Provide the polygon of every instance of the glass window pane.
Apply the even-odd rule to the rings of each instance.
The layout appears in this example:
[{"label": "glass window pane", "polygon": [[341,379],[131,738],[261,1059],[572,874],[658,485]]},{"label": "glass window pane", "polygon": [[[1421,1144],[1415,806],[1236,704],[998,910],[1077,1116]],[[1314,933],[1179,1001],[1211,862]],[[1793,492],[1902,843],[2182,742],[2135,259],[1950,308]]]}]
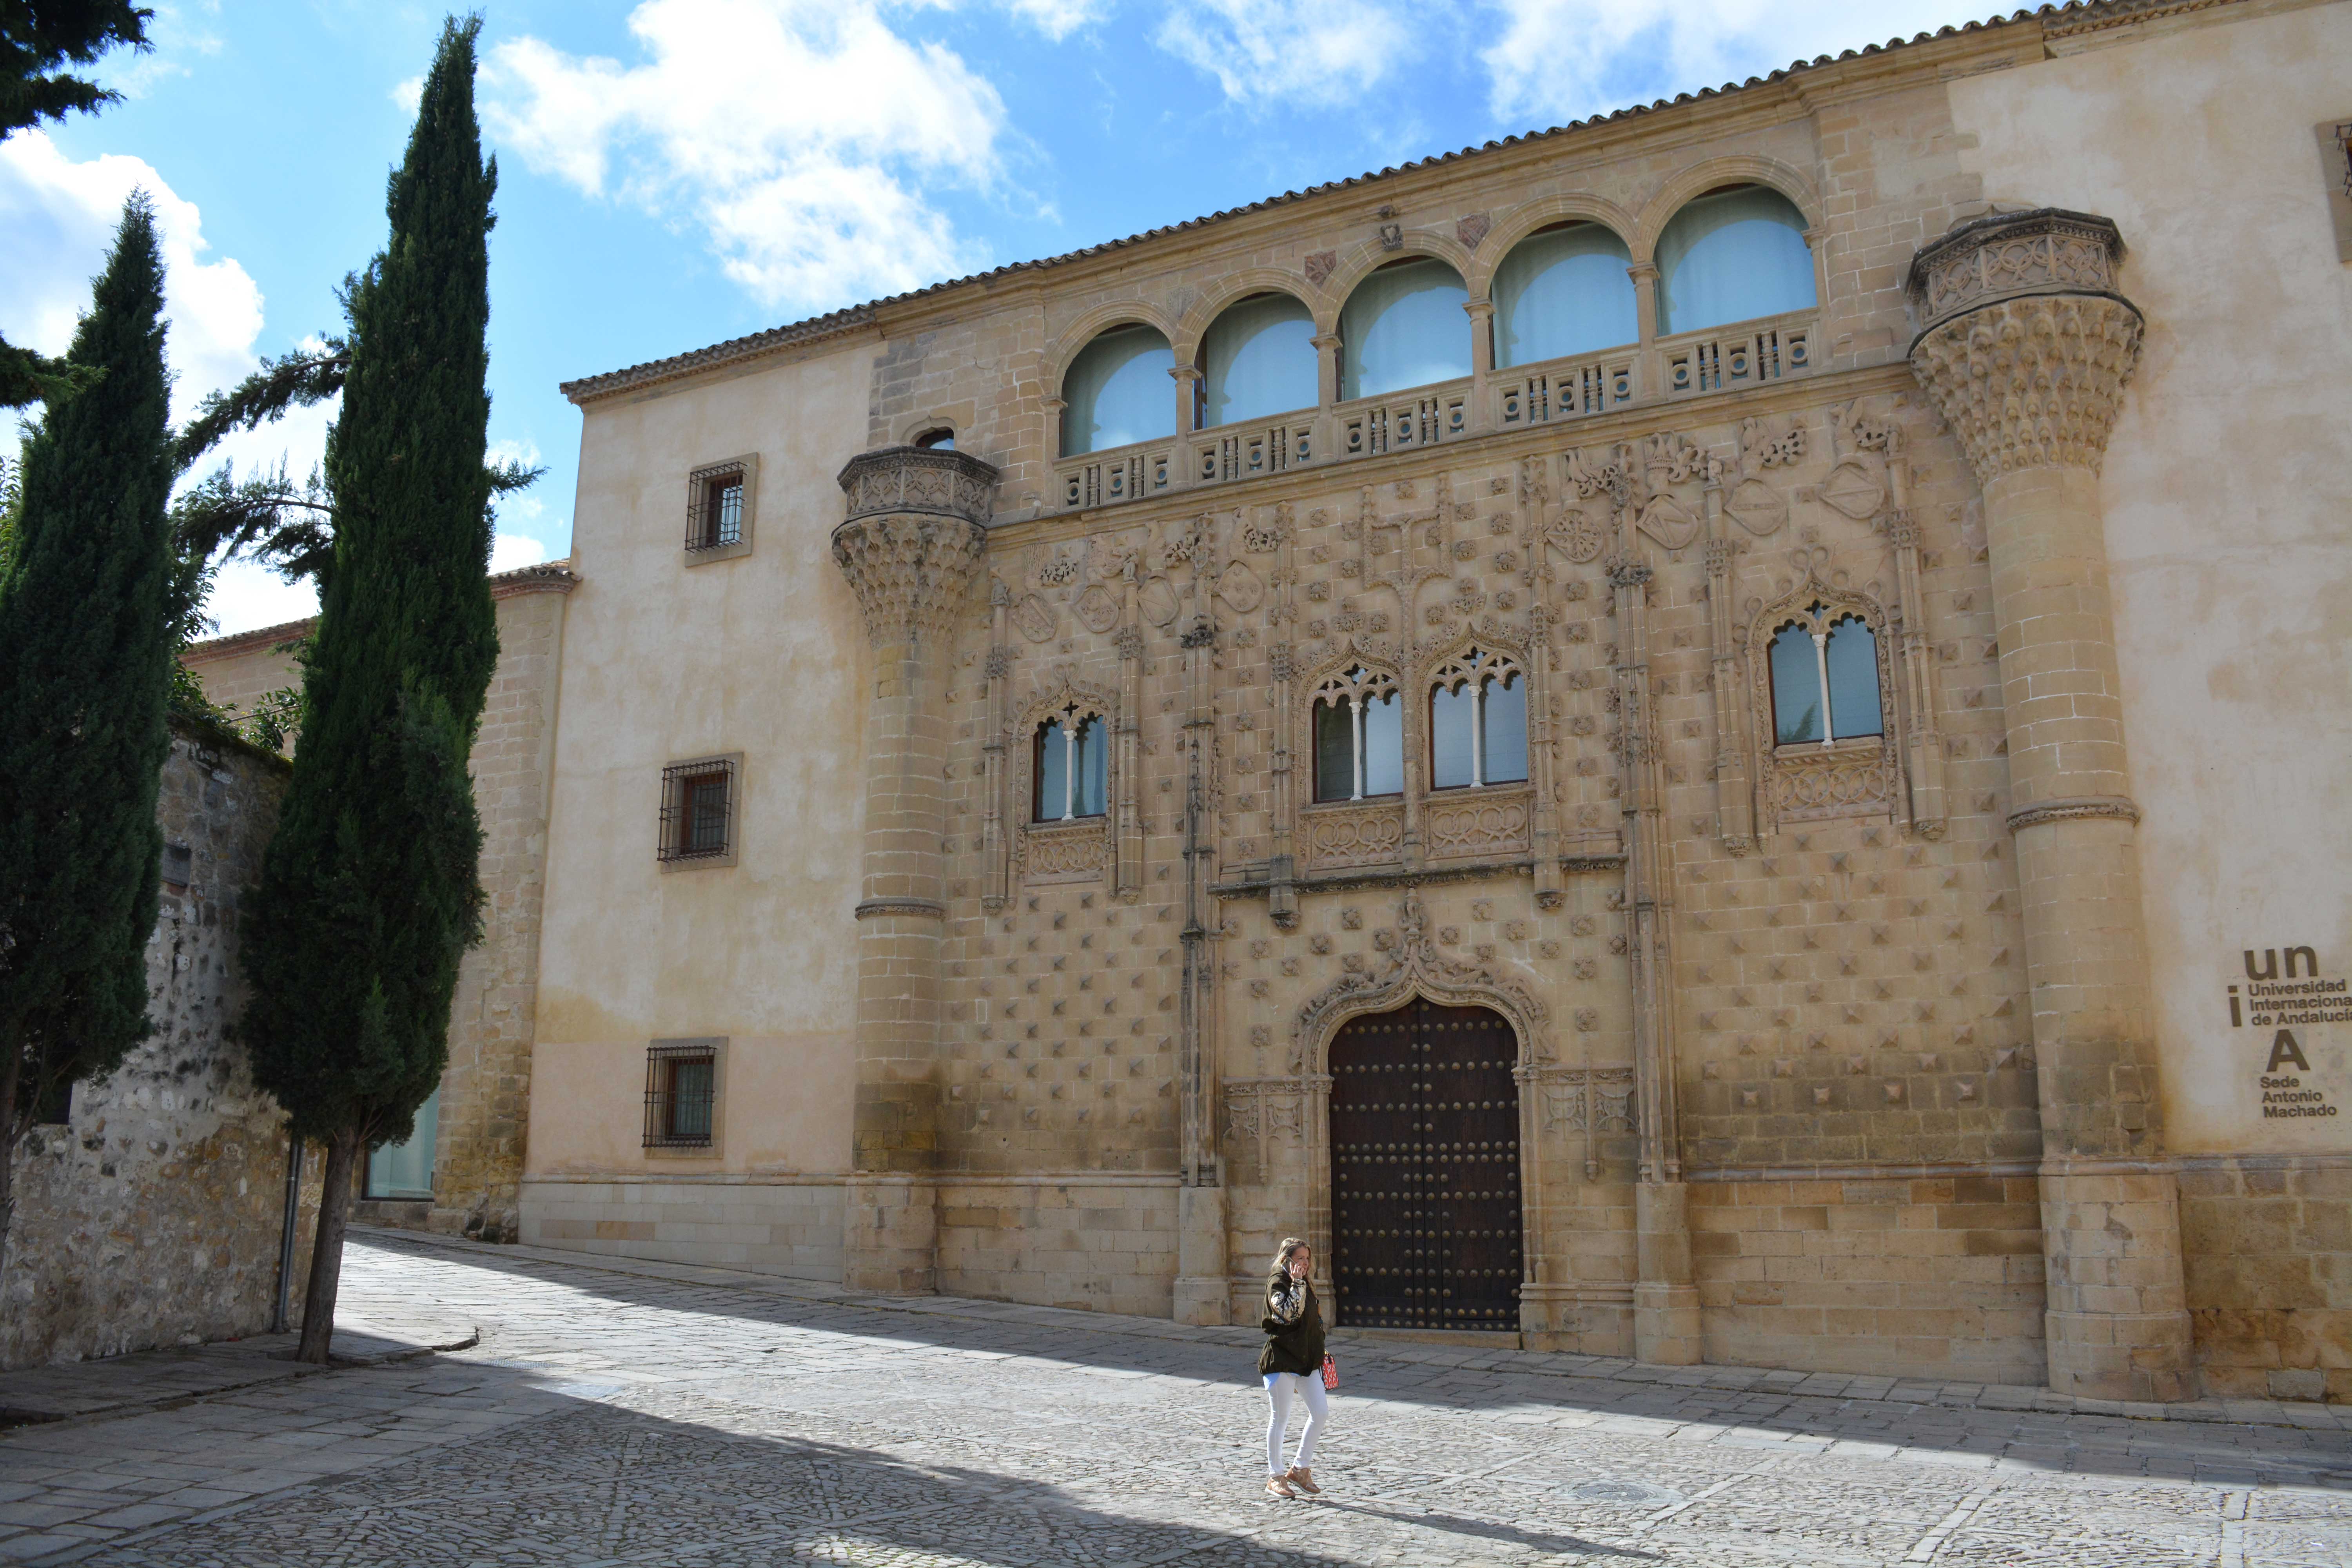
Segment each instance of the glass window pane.
[{"label": "glass window pane", "polygon": [[1526,689],[1524,681],[1515,675],[1486,683],[1483,709],[1484,781],[1488,784],[1519,782],[1528,779],[1528,757]]},{"label": "glass window pane", "polygon": [[670,1137],[709,1139],[712,1130],[712,1102],[715,1085],[715,1064],[709,1060],[681,1059],[671,1064]]},{"label": "glass window pane", "polygon": [[1882,735],[1884,727],[1874,634],[1859,616],[1848,615],[1832,623],[1827,643],[1826,658],[1830,695],[1830,721],[1832,732],[1837,739]]},{"label": "glass window pane", "polygon": [[1101,816],[1107,813],[1107,729],[1101,718],[1089,718],[1080,725],[1077,748],[1079,771],[1076,793],[1076,814],[1080,816]]},{"label": "glass window pane", "polygon": [[1354,785],[1352,748],[1353,728],[1349,710],[1344,703],[1317,702],[1315,709],[1315,800],[1320,802],[1350,800]]},{"label": "glass window pane", "polygon": [[1465,309],[1467,288],[1449,265],[1432,258],[1383,267],[1360,283],[1343,309],[1340,330],[1344,344],[1341,398],[1351,399],[1467,376],[1471,374],[1471,334]]},{"label": "glass window pane", "polygon": [[432,1180],[437,1130],[438,1087],[416,1111],[411,1138],[401,1143],[378,1146],[370,1152],[365,1189],[370,1197],[392,1199],[428,1199],[433,1195]]},{"label": "glass window pane", "polygon": [[1066,746],[1059,725],[1050,721],[1040,725],[1035,744],[1035,796],[1034,804],[1034,821],[1055,821],[1062,818],[1066,805]]},{"label": "glass window pane", "polygon": [[1508,367],[1633,342],[1638,335],[1635,291],[1629,271],[1631,255],[1624,242],[1601,224],[1581,223],[1533,235],[1515,247],[1498,269],[1494,288],[1496,364]]},{"label": "glass window pane", "polygon": [[1176,392],[1170,374],[1173,365],[1172,348],[1157,329],[1138,325],[1113,329],[1094,339],[1076,358],[1065,378],[1062,455],[1070,456],[1171,436],[1175,427]]},{"label": "glass window pane", "polygon": [[1472,731],[1474,699],[1467,681],[1455,689],[1435,689],[1431,699],[1433,788],[1464,787],[1473,783]]},{"label": "glass window pane", "polygon": [[720,853],[726,849],[728,814],[728,775],[720,773],[693,775],[685,781],[686,806],[686,839],[683,847],[692,853]]},{"label": "glass window pane", "polygon": [[1672,334],[1810,308],[1816,304],[1813,263],[1803,237],[1804,220],[1793,205],[1777,193],[1758,185],[1692,200],[1669,224],[1658,246],[1661,332]]},{"label": "glass window pane", "polygon": [[1403,704],[1393,689],[1366,703],[1363,710],[1365,792],[1366,796],[1402,795],[1403,787],[1402,720]]},{"label": "glass window pane", "polygon": [[1776,744],[1822,741],[1822,737],[1820,681],[1815,649],[1809,628],[1793,624],[1780,630],[1769,646],[1769,653],[1776,727]]},{"label": "glass window pane", "polygon": [[1271,293],[1243,300],[1225,310],[1211,327],[1204,341],[1204,428],[1316,406],[1319,398],[1313,320],[1305,305],[1288,295]]}]

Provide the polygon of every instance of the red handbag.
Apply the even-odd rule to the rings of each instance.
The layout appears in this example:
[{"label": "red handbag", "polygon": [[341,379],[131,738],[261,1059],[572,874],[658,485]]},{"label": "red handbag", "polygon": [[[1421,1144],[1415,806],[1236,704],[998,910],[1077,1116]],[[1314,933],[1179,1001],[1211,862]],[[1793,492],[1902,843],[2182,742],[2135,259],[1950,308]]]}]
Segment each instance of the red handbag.
[{"label": "red handbag", "polygon": [[1326,1391],[1336,1391],[1339,1385],[1339,1377],[1335,1362],[1328,1352],[1323,1359],[1321,1368],[1321,1377]]}]

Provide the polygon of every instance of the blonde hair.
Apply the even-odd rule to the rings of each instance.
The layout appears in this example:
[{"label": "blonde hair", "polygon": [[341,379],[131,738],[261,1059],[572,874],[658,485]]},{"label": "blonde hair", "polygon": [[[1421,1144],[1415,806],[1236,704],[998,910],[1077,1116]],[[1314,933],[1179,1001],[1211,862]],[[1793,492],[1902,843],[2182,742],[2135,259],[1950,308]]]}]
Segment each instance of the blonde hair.
[{"label": "blonde hair", "polygon": [[1269,1278],[1277,1279],[1286,1275],[1291,1257],[1297,1251],[1309,1245],[1303,1237],[1286,1237],[1280,1242],[1275,1254],[1269,1270]]}]

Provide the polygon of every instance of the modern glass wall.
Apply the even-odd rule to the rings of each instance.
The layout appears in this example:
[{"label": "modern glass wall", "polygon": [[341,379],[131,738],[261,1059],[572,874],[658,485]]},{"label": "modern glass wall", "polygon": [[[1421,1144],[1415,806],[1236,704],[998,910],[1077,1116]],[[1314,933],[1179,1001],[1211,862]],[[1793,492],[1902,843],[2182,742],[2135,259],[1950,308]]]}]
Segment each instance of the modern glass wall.
[{"label": "modern glass wall", "polygon": [[1064,380],[1061,453],[1065,458],[1174,435],[1176,395],[1171,377],[1173,352],[1165,335],[1150,326],[1132,325],[1108,330],[1091,341],[1072,363]]},{"label": "modern glass wall", "polygon": [[1317,406],[1319,392],[1312,315],[1305,305],[1289,295],[1269,292],[1241,300],[1220,314],[1203,341],[1202,426],[1212,427]]},{"label": "modern glass wall", "polygon": [[1433,258],[1412,258],[1384,266],[1359,284],[1341,312],[1343,367],[1340,395],[1344,401],[1468,376],[1472,368],[1469,323],[1464,309],[1469,296],[1461,277],[1447,264]]},{"label": "modern glass wall", "polygon": [[1519,242],[1498,268],[1494,284],[1496,364],[1499,367],[1521,365],[1634,342],[1638,336],[1638,314],[1628,246],[1606,226],[1587,221],[1545,229]]},{"label": "modern glass wall", "polygon": [[1813,262],[1804,237],[1804,218],[1788,198],[1762,186],[1748,185],[1697,197],[1680,210],[1661,237],[1657,250],[1660,332],[1668,335],[1811,308],[1817,303]]}]

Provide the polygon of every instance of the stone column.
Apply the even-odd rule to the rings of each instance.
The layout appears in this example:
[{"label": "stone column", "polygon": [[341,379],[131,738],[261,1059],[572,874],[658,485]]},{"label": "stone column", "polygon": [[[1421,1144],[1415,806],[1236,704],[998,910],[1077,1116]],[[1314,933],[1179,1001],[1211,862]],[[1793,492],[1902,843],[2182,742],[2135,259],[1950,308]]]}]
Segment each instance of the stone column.
[{"label": "stone column", "polygon": [[2098,469],[2141,339],[2141,316],[2114,288],[2123,247],[2114,225],[2103,218],[2044,208],[1969,220],[1920,251],[1908,282],[1921,330],[1910,363],[1965,447],[1982,489],[2002,693],[2043,1149],[2041,1180],[2050,1386],[2061,1394],[2138,1401],[2183,1399],[2194,1394],[2174,1169],[2163,1154],[2148,973],[2099,487]]},{"label": "stone column", "polygon": [[935,1290],[940,1021],[939,956],[945,915],[941,842],[947,816],[945,770],[948,728],[939,692],[948,677],[954,623],[981,556],[998,470],[969,454],[900,447],[862,454],[841,471],[848,516],[833,534],[833,554],[858,596],[874,658],[866,736],[866,810],[858,942],[854,1168],[846,1196],[844,1283],[853,1290],[919,1295]]}]

